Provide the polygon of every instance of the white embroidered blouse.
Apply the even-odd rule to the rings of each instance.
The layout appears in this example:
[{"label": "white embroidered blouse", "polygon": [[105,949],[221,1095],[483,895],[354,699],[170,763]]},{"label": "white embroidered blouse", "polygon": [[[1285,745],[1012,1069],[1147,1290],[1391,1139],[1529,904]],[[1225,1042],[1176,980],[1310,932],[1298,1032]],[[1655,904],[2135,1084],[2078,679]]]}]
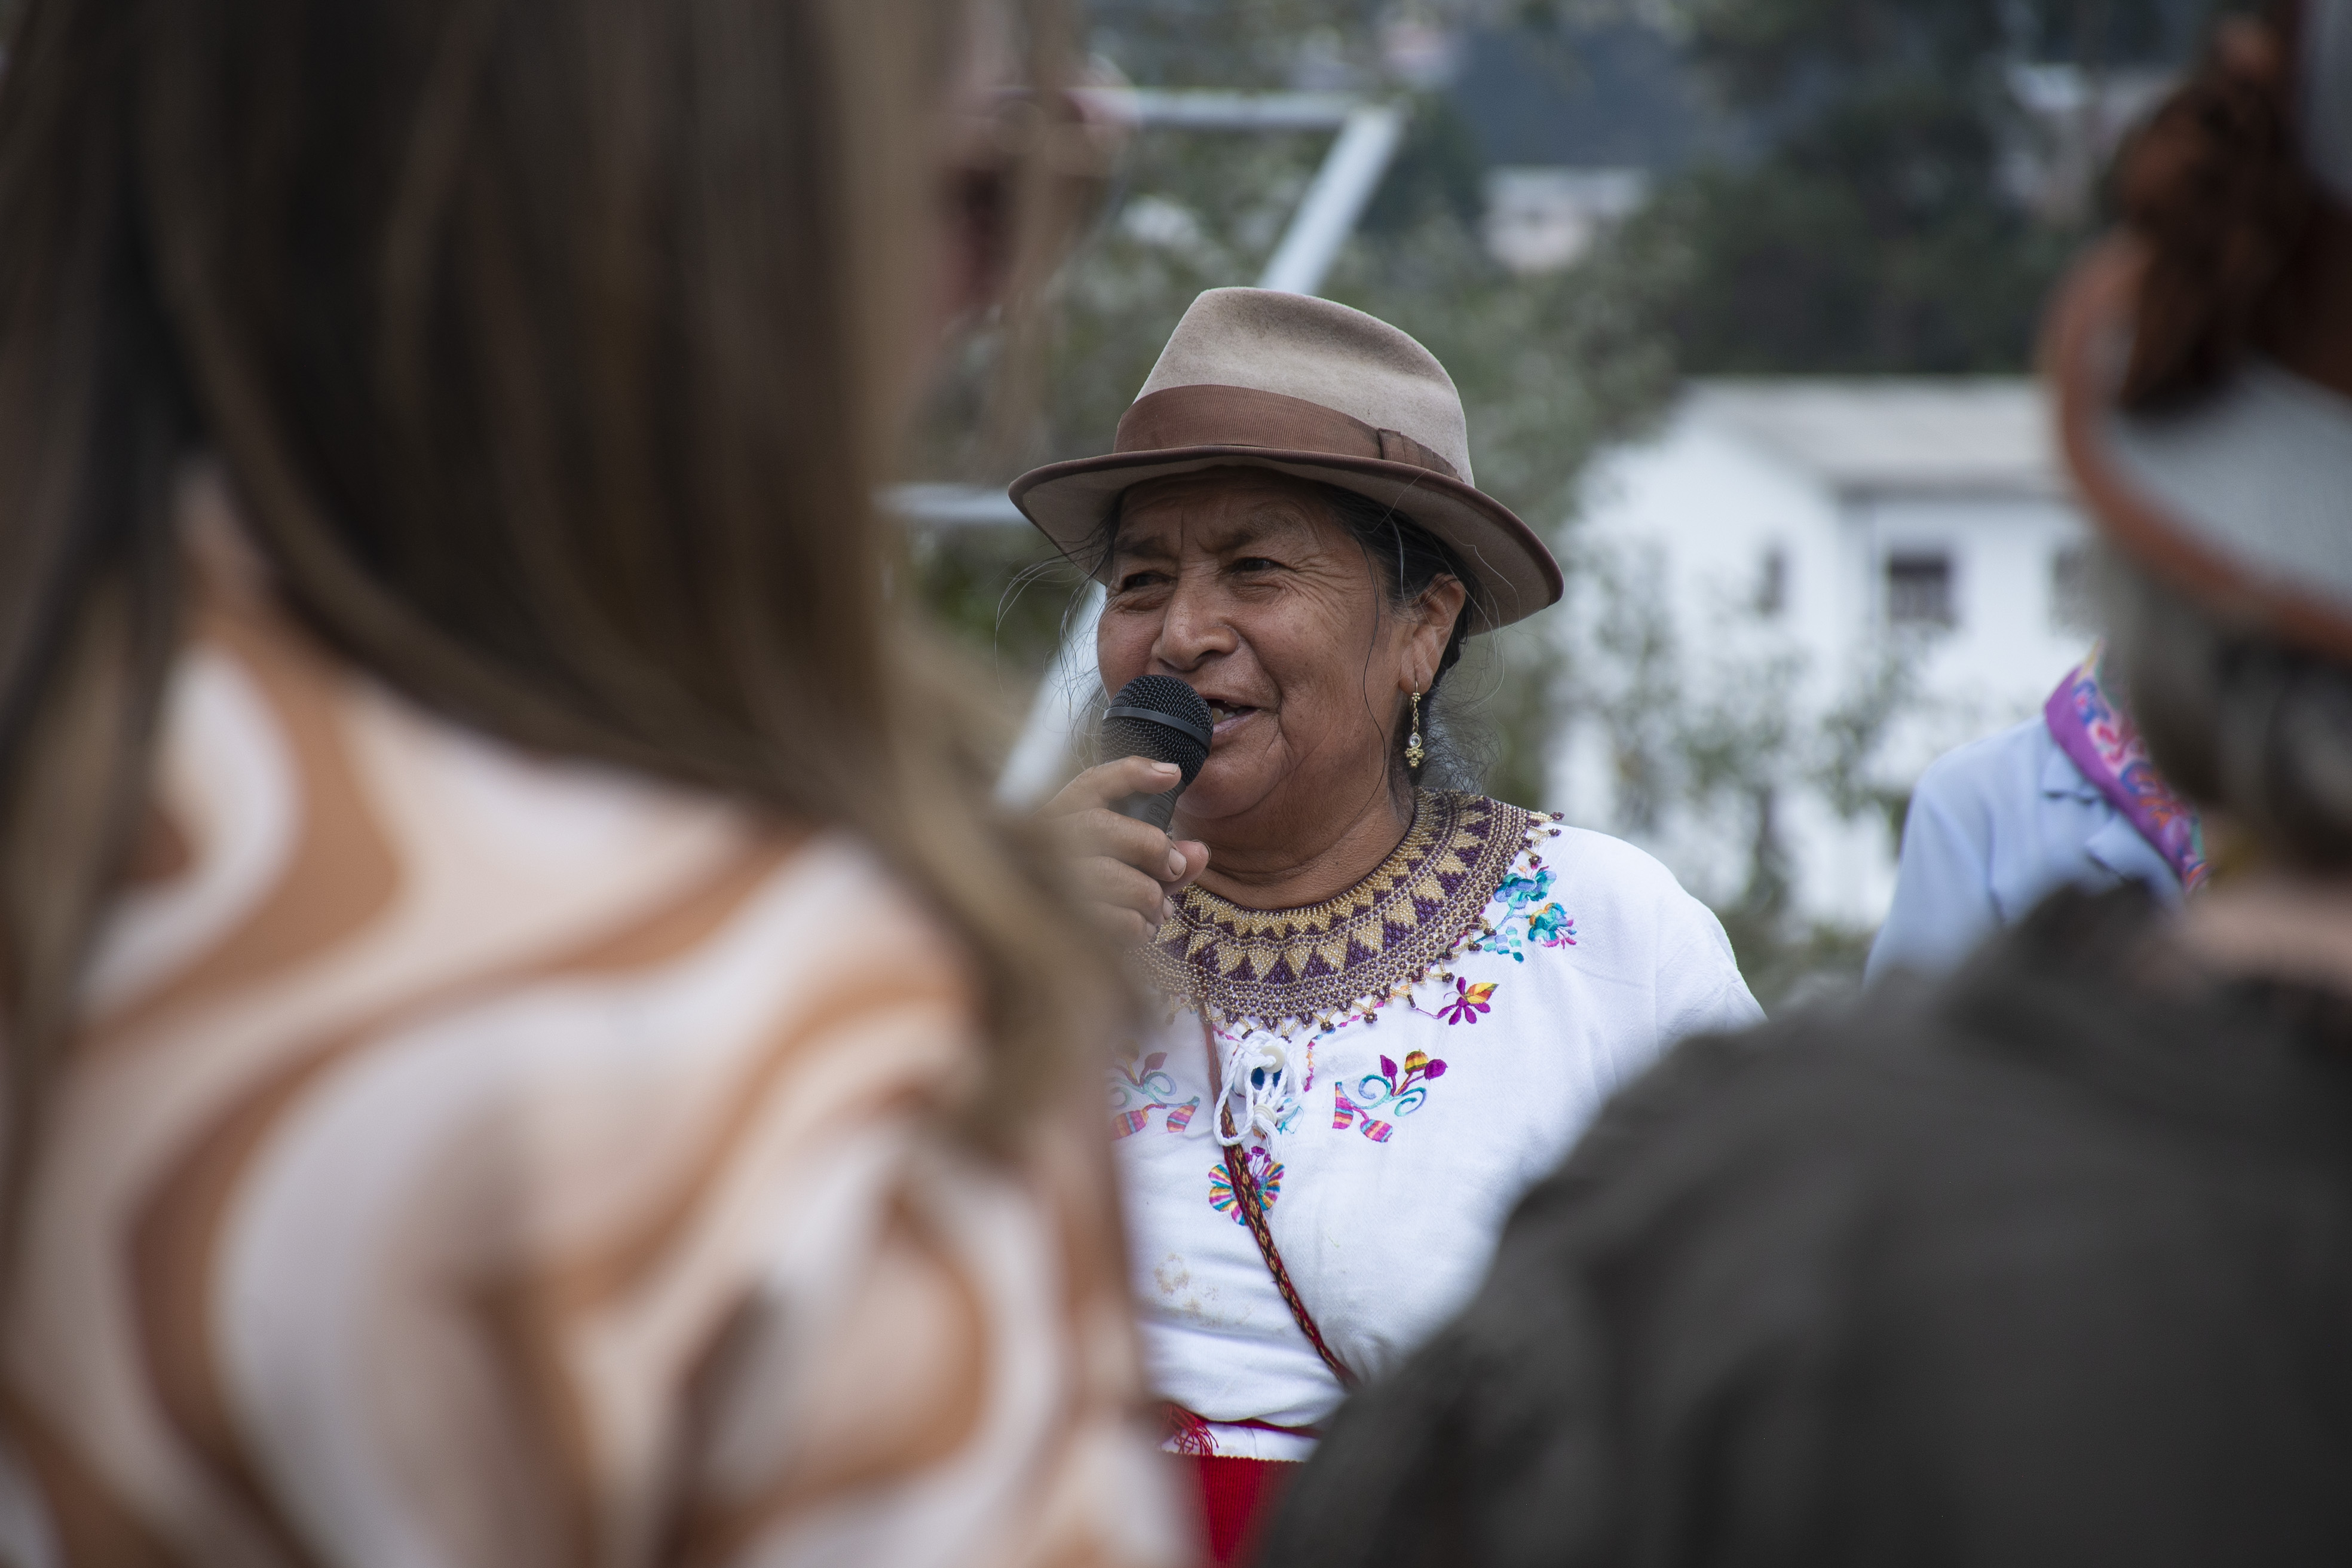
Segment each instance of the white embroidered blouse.
[{"label": "white embroidered blouse", "polygon": [[1481,797],[1425,791],[1408,837],[1374,874],[1341,898],[1300,910],[1252,911],[1192,889],[1144,958],[1171,1014],[1114,1071],[1110,1099],[1149,1369],[1156,1394],[1202,1419],[1168,1438],[1170,1447],[1244,1457],[1302,1459],[1344,1391],[1288,1312],[1236,1207],[1213,1126],[1205,1018],[1223,1061],[1219,1077],[1286,1268],[1329,1346],[1360,1376],[1391,1367],[1465,1302],[1484,1274],[1502,1223],[1518,1195],[1559,1162],[1609,1092],[1685,1033],[1745,1026],[1760,1019],[1718,921],[1655,860],[1623,842]]}]

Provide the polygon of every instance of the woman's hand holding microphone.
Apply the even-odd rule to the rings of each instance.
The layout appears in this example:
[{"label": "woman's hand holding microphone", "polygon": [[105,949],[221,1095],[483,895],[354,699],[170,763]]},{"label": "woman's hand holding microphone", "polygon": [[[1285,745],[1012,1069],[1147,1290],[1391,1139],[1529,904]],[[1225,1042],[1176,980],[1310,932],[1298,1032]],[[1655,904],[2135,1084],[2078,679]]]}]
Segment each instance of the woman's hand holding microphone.
[{"label": "woman's hand holding microphone", "polygon": [[1165,831],[1112,810],[1113,804],[1136,796],[1157,795],[1176,785],[1182,775],[1178,765],[1129,755],[1077,773],[1046,805],[1043,813],[1072,869],[1075,888],[1089,918],[1122,947],[1146,944],[1173,910],[1172,900],[1207,867],[1210,851],[1202,842],[1174,839]]}]

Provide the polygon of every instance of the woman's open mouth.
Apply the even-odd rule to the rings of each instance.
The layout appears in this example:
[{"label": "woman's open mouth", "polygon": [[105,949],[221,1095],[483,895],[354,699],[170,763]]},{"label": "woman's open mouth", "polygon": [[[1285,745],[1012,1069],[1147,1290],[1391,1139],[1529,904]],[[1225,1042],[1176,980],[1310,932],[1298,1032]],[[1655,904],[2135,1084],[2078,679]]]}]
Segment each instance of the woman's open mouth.
[{"label": "woman's open mouth", "polygon": [[1214,736],[1221,738],[1260,710],[1251,706],[1233,704],[1209,699],[1208,704],[1212,717]]}]

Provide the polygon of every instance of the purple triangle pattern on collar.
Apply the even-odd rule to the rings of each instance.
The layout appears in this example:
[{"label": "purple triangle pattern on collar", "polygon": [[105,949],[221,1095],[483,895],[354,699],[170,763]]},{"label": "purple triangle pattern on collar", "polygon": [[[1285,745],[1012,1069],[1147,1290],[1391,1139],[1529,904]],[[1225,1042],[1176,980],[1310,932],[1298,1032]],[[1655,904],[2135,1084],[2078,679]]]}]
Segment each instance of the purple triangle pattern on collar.
[{"label": "purple triangle pattern on collar", "polygon": [[1348,1012],[1369,1016],[1423,981],[1449,957],[1488,930],[1483,914],[1515,860],[1540,836],[1557,834],[1556,818],[1488,798],[1443,790],[1418,791],[1414,821],[1397,850],[1357,886],[1318,905],[1261,911],[1235,905],[1194,885],[1180,895],[1173,916],[1136,956],[1149,984],[1172,1005],[1202,1011],[1217,1022],[1286,1034],[1327,1030]]},{"label": "purple triangle pattern on collar", "polygon": [[2136,724],[2105,688],[2100,677],[2105,645],[2096,643],[2084,661],[2061,681],[2044,704],[2044,719],[2053,739],[2085,777],[2172,867],[2186,892],[2202,884],[2207,873],[2200,819],[2195,808],[2178,795],[2157,771]]}]

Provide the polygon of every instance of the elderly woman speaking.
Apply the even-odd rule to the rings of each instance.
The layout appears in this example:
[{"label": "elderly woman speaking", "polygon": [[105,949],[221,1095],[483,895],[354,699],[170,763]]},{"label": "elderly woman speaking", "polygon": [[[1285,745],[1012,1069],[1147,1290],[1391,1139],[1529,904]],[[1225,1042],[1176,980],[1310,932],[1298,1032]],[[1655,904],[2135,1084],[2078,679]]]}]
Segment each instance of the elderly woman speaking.
[{"label": "elderly woman speaking", "polygon": [[1302,1459],[1347,1387],[1393,1364],[1448,1316],[1479,1282],[1506,1211],[1567,1150],[1611,1088],[1685,1032],[1744,1026],[1759,1016],[1717,921],[1651,858],[1614,839],[1438,783],[1438,690],[1469,637],[1541,610],[1560,596],[1559,569],[1534,532],[1472,482],[1463,405],[1446,371],[1418,342],[1368,315],[1314,298],[1232,288],[1202,294],[1177,328],[1107,455],[1036,468],[1012,487],[1025,514],[1108,587],[1097,645],[1106,689],[1147,674],[1178,678],[1208,702],[1213,745],[1168,834],[1108,809],[1120,797],[1171,788],[1176,768],[1131,757],[1082,773],[1050,806],[1101,917],[1132,946],[1166,1016],[1115,1070],[1111,1096],[1147,1352],[1176,1451],[1199,1458],[1213,1552],[1227,1559],[1282,1461]]}]

